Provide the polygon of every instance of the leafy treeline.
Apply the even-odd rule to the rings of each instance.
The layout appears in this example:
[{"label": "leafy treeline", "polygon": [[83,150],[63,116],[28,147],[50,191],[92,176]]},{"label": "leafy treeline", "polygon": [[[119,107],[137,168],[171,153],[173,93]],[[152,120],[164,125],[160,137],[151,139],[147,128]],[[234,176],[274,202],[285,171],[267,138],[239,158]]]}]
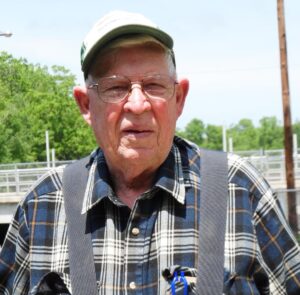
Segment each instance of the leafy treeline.
[{"label": "leafy treeline", "polygon": [[[65,68],[58,66],[54,66],[50,69],[43,66],[30,64],[26,59],[17,59],[7,53],[1,52],[0,58],[0,163],[41,161],[45,161],[46,157],[45,140],[45,131],[49,130],[50,147],[55,149],[56,157],[60,160],[76,159],[88,154],[96,145],[91,132],[81,117],[72,95],[72,90],[75,83],[75,77]],[[234,150],[265,149],[272,149],[283,148],[283,131],[280,123],[274,116],[261,119],[259,127],[255,127],[250,119],[245,119],[227,129],[227,137],[233,137]],[[182,130],[176,130],[178,134],[204,147],[215,149],[222,149],[222,126],[206,125],[199,119],[194,119]],[[300,147],[300,122],[295,122],[293,131],[298,134],[298,143]]]},{"label": "leafy treeline", "polygon": [[[259,126],[255,127],[253,123],[250,119],[241,119],[238,123],[227,128],[226,133],[227,138],[232,138],[233,146],[234,150],[238,151],[249,150],[259,150],[284,149],[283,132],[283,127],[279,120],[275,117],[263,117],[259,122]],[[192,141],[205,148],[221,150],[223,147],[222,139],[223,127],[209,124],[205,125],[200,119],[194,119],[188,123],[184,130],[177,130],[177,134],[182,136]],[[300,148],[300,121],[296,121],[293,125],[293,133],[297,135],[297,143]]]},{"label": "leafy treeline", "polygon": [[82,119],[77,108],[72,96],[72,90],[75,83],[75,76],[63,67],[53,66],[50,70],[46,67],[30,64],[24,59],[17,59],[6,53],[2,52],[0,58],[0,162],[5,163],[14,162],[45,161],[46,157],[45,144],[45,131],[49,129],[49,136],[51,148],[54,148],[58,159],[74,159],[90,152],[95,146],[91,132]]}]

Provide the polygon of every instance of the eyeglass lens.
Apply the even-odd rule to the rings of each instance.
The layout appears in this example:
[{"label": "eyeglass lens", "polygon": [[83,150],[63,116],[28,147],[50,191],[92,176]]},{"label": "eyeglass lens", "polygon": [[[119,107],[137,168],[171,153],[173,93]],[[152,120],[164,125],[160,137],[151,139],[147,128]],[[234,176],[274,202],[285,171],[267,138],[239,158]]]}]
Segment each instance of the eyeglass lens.
[{"label": "eyeglass lens", "polygon": [[145,76],[141,81],[133,82],[127,77],[123,76],[116,76],[100,78],[97,86],[98,90],[99,98],[106,102],[119,102],[126,98],[131,91],[133,84],[140,84],[144,93],[146,94],[148,98],[159,99],[169,99],[173,96],[174,90],[174,86],[176,82],[171,78],[167,76],[159,75],[155,75],[153,76]]}]

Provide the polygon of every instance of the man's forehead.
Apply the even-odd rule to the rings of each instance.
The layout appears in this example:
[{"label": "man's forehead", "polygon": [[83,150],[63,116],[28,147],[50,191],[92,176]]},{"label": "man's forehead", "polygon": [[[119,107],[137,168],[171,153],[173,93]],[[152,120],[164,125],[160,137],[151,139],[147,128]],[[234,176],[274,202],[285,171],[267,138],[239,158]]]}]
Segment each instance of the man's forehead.
[{"label": "man's forehead", "polygon": [[[101,50],[96,55],[94,60],[91,65],[89,72],[93,77],[98,77],[106,75],[107,73],[111,73],[112,69],[116,70],[122,66],[122,61],[123,63],[127,61],[126,55],[128,56],[128,60],[131,56],[133,58],[137,56],[139,52],[143,52],[147,57],[144,59],[145,61],[148,56],[152,63],[153,56],[157,55],[161,55],[163,59],[166,54],[163,48],[159,46],[155,43],[147,43],[143,44],[132,44],[129,46],[122,46]],[[163,68],[163,63],[161,63],[158,65],[160,69]],[[113,72],[114,75],[117,72]],[[121,57],[123,58],[121,62]]]}]

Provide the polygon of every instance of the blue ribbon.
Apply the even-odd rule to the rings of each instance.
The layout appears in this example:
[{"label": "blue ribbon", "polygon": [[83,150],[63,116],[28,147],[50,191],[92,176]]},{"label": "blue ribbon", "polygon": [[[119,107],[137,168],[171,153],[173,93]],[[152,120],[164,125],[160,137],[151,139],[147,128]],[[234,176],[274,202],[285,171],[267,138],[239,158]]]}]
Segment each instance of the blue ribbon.
[{"label": "blue ribbon", "polygon": [[178,276],[176,271],[174,274],[174,275],[171,285],[171,287],[172,295],[176,295],[176,292],[175,285],[178,280]]},{"label": "blue ribbon", "polygon": [[177,272],[174,273],[174,277],[172,281],[171,286],[172,295],[176,295],[176,290],[175,286],[178,281],[183,283],[184,285],[184,295],[188,295],[188,284],[183,271],[180,272],[180,276],[179,278]]}]

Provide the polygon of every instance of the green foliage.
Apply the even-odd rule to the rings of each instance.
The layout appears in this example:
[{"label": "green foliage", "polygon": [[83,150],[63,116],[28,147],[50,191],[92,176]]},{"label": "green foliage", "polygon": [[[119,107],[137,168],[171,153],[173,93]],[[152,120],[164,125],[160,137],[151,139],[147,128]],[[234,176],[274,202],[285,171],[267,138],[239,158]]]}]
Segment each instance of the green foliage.
[{"label": "green foliage", "polygon": [[205,126],[205,125],[201,120],[197,119],[194,119],[189,122],[184,130],[177,130],[176,133],[179,136],[181,136],[205,148],[220,150],[222,149],[222,128],[221,126],[209,125]]},{"label": "green foliage", "polygon": [[258,129],[259,137],[259,145],[263,150],[272,149],[282,149],[283,147],[283,129],[281,125],[280,127],[279,121],[275,118],[277,117],[265,117],[260,120],[260,125]]},{"label": "green foliage", "polygon": [[217,150],[222,150],[223,145],[222,142],[222,126],[210,125],[209,123],[206,128],[206,133],[207,139],[206,137],[206,142],[204,145],[205,148]]},{"label": "green foliage", "polygon": [[[56,157],[61,160],[67,160],[81,157],[89,153],[96,145],[92,132],[83,121],[72,95],[72,90],[75,83],[75,77],[65,67],[54,66],[50,69],[41,66],[28,63],[26,59],[17,59],[2,51],[0,55],[0,163],[14,162],[45,161],[46,157],[45,144],[45,130],[49,131],[50,142],[51,148],[55,149]],[[250,119],[242,119],[236,124],[227,129],[227,138],[232,137],[234,150],[273,149],[283,149],[283,127],[275,117],[263,117],[256,128]],[[199,119],[195,118],[188,123],[184,130],[177,130],[176,134],[188,139],[205,148],[222,150],[222,127],[210,124],[206,125]],[[296,121],[293,126],[293,132],[297,135],[299,148],[300,146],[300,121]]]},{"label": "green foliage", "polygon": [[[263,117],[259,122],[259,126],[255,127],[253,123],[250,119],[242,119],[236,124],[227,129],[227,138],[232,138],[234,150],[238,151],[249,150],[259,150],[284,149],[283,136],[283,125],[274,117]],[[217,150],[221,150],[223,146],[222,143],[222,127],[214,125],[205,125],[200,119],[194,119],[189,123],[188,123],[185,129],[177,131],[176,134],[194,142],[203,147]],[[300,121],[296,121],[293,125],[293,133],[297,135],[297,139],[298,147],[300,147]]]},{"label": "green foliage", "polygon": [[45,131],[49,129],[49,133],[51,148],[55,148],[57,158],[61,160],[77,158],[89,153],[95,146],[94,140],[90,130],[83,121],[72,97],[72,89],[75,83],[75,76],[63,67],[53,66],[50,71],[48,68],[30,64],[24,59],[16,59],[6,53],[0,53],[0,142],[1,146],[0,153],[0,162],[14,162],[43,161],[46,159],[45,142]]},{"label": "green foliage", "polygon": [[192,119],[188,124],[185,129],[184,136],[195,143],[199,145],[202,145],[205,138],[205,126],[203,122],[201,120],[197,119]]},{"label": "green foliage", "polygon": [[232,126],[228,131],[228,137],[231,137],[233,141],[235,150],[249,150],[258,149],[259,136],[258,131],[254,126],[251,120],[249,119],[241,119],[238,123],[238,124]]}]

